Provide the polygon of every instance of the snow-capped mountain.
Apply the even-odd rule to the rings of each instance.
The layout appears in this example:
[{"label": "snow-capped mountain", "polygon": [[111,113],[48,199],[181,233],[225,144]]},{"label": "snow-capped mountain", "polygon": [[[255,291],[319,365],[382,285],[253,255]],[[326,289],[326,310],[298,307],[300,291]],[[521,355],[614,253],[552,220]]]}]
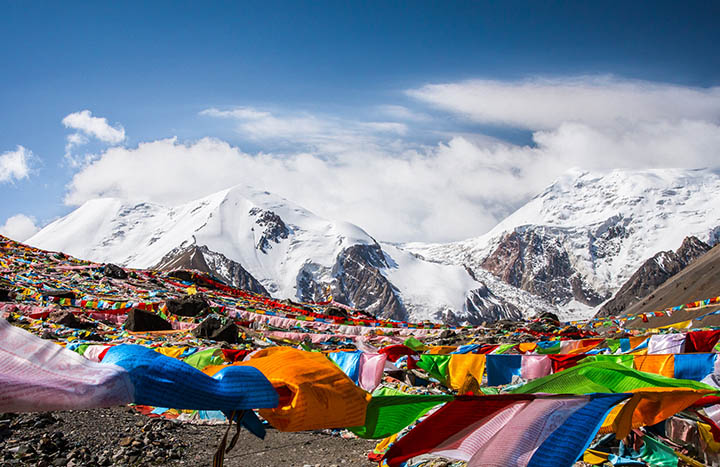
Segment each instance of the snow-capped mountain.
[{"label": "snow-capped mountain", "polygon": [[475,278],[462,266],[429,262],[391,245],[381,245],[357,225],[323,219],[283,198],[247,187],[235,187],[183,205],[172,207],[107,198],[89,201],[67,216],[51,223],[27,241],[31,245],[99,262],[111,262],[134,268],[189,266],[212,272],[228,282],[279,298],[302,300],[326,300],[331,296],[337,301],[362,308],[376,315],[400,319],[448,321],[477,323],[500,318],[517,318],[543,307],[543,303],[521,290],[508,298],[493,294],[488,286]]},{"label": "snow-capped mountain", "polygon": [[621,287],[646,260],[660,251],[677,250],[686,236],[693,235],[711,246],[720,240],[720,175],[710,170],[667,169],[638,171],[619,170],[604,174],[570,171],[483,236],[449,244],[380,244],[358,226],[324,219],[280,197],[247,187],[235,187],[183,205],[171,207],[113,199],[92,200],[29,239],[28,244],[96,261],[112,262],[132,267],[192,267],[210,272],[234,285],[281,298],[320,301],[328,298],[364,309],[376,315],[401,319],[480,323],[504,318],[517,319],[550,310],[564,319],[588,318]]},{"label": "snow-capped mountain", "polygon": [[506,283],[531,293],[575,316],[591,316],[596,308],[612,296],[646,260],[660,251],[678,249],[686,236],[694,235],[711,246],[720,240],[720,175],[709,170],[656,169],[639,171],[619,170],[604,174],[598,174],[573,170],[561,177],[544,191],[484,235],[464,241],[446,244],[428,244],[412,243],[400,246],[428,260],[444,264],[464,265],[483,281],[489,272]]}]

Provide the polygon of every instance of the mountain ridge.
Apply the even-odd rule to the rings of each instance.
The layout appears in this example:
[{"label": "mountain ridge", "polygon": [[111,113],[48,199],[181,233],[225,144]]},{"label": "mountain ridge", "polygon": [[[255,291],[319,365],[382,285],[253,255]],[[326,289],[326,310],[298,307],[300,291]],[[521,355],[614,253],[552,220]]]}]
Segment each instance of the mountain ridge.
[{"label": "mountain ridge", "polygon": [[717,243],[720,235],[720,178],[714,171],[703,169],[651,169],[647,170],[616,170],[602,174],[574,170],[565,174],[487,233],[467,240],[445,244],[408,243],[402,247],[429,260],[442,264],[460,264],[475,272],[488,271],[500,280],[548,299],[568,314],[587,317],[594,315],[598,306],[611,297],[647,259],[660,251],[678,249],[686,236],[694,235],[710,245]]},{"label": "mountain ridge", "polygon": [[571,170],[483,236],[447,244],[397,243],[379,242],[357,225],[324,219],[290,201],[270,193],[241,185],[177,206],[109,199],[93,200],[41,230],[27,242],[41,248],[61,250],[75,256],[134,267],[153,267],[172,251],[206,248],[203,257],[214,257],[218,268],[231,268],[220,256],[237,265],[274,297],[302,300],[325,300],[331,296],[348,305],[360,307],[385,318],[477,323],[502,319],[518,319],[549,311],[569,320],[590,318],[644,262],[659,251],[676,250],[687,235],[695,235],[712,245],[720,239],[720,204],[713,202],[720,194],[720,176],[709,170],[657,169],[642,171],[614,171],[602,174]]},{"label": "mountain ridge", "polygon": [[46,249],[66,252],[74,256],[139,268],[195,265],[201,268],[215,269],[212,273],[237,286],[250,286],[282,299],[323,301],[331,297],[341,303],[362,308],[383,318],[441,321],[446,317],[457,322],[481,322],[486,319],[517,316],[517,308],[502,298],[488,294],[485,285],[472,277],[460,266],[431,264],[392,246],[382,246],[358,226],[349,223],[326,220],[285,199],[264,191],[239,185],[179,206],[168,207],[157,204],[107,198],[88,202],[65,217],[49,225],[30,239],[27,243]]}]

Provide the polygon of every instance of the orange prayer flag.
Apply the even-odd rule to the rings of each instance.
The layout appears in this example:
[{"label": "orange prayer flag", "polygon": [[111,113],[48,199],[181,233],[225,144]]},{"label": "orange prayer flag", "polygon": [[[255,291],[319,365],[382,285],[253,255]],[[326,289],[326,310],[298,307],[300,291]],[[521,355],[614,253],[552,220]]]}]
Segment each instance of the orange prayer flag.
[{"label": "orange prayer flag", "polygon": [[537,343],[535,342],[530,342],[528,343],[522,343],[518,344],[518,348],[519,352],[524,353],[534,352],[537,347]]},{"label": "orange prayer flag", "polygon": [[457,350],[458,346],[434,346],[429,348],[430,349],[426,352],[429,354],[444,355],[449,354],[456,350]]},{"label": "orange prayer flag", "polygon": [[628,401],[613,408],[603,423],[600,429],[601,433],[615,432],[617,439],[624,439],[632,429],[656,424],[685,409],[704,396],[713,392],[712,390],[702,390],[687,388],[675,388],[659,387],[657,388],[643,388],[630,391],[635,394]]},{"label": "orange prayer flag", "polygon": [[672,378],[674,377],[674,354],[656,354],[652,355],[634,355],[634,369],[645,372],[652,373]]},{"label": "orange prayer flag", "polygon": [[339,368],[321,353],[303,351],[289,347],[272,347],[255,352],[249,361],[239,363],[239,365],[252,366],[260,370],[281,393],[288,393],[288,403],[273,409],[260,409],[260,415],[279,431],[298,431],[331,428],[340,428],[364,425],[367,406],[371,395],[360,388]]}]

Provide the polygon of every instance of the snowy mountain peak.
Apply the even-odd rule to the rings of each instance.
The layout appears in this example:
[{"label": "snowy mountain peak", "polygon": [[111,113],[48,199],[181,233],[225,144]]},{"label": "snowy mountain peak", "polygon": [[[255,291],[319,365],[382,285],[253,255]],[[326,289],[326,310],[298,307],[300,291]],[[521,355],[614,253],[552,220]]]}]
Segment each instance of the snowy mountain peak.
[{"label": "snowy mountain peak", "polygon": [[720,176],[711,170],[656,169],[652,170],[615,170],[608,173],[596,173],[572,170],[560,177],[541,193],[482,236],[449,244],[408,244],[403,247],[429,260],[447,264],[463,264],[474,270],[487,270],[508,283],[558,304],[571,311],[589,316],[600,303],[611,296],[643,262],[660,250],[676,250],[687,236],[694,235],[711,245],[717,242],[720,231]]},{"label": "snowy mountain peak", "polygon": [[108,198],[90,201],[65,217],[50,224],[27,242],[46,249],[62,251],[82,258],[140,268],[153,267],[190,267],[206,270],[238,286],[248,287],[281,298],[318,301],[332,298],[352,306],[362,307],[375,314],[398,319],[435,320],[451,317],[455,323],[468,319],[475,321],[520,316],[519,308],[487,292],[481,295],[483,285],[459,266],[428,263],[408,253],[388,246],[383,248],[361,228],[352,224],[324,219],[281,197],[245,186],[237,186],[179,206],[167,206]]},{"label": "snowy mountain peak", "polygon": [[219,276],[263,289],[275,297],[317,301],[332,298],[385,317],[478,322],[497,319],[526,317],[542,311],[554,311],[564,318],[591,317],[647,259],[661,251],[676,251],[685,237],[693,235],[712,246],[720,236],[720,176],[712,171],[673,169],[595,173],[572,169],[485,235],[453,244],[380,244],[357,225],[325,219],[281,197],[245,186],[237,186],[176,207],[111,199],[93,200],[43,229],[28,241],[31,245],[62,251],[78,257],[134,267],[149,267],[186,262],[217,270]]}]

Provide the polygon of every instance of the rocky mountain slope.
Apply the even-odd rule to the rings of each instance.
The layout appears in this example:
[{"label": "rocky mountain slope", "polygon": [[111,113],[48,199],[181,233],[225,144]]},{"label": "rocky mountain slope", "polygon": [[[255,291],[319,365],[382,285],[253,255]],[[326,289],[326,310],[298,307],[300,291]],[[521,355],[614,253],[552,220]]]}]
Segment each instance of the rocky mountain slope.
[{"label": "rocky mountain slope", "polygon": [[610,298],[646,260],[659,251],[678,249],[686,236],[693,235],[709,245],[717,243],[720,238],[720,175],[710,170],[661,169],[638,171],[618,170],[605,174],[571,171],[561,177],[544,191],[483,236],[449,244],[405,244],[403,248],[437,263],[462,265],[478,275],[486,270],[504,282],[537,296],[576,317],[591,317],[599,305]]},{"label": "rocky mountain slope", "polygon": [[[324,219],[282,198],[247,187],[235,187],[184,205],[171,207],[113,199],[92,200],[39,232],[27,242],[42,248],[60,250],[76,256],[134,267],[167,267],[182,264],[209,270],[225,281],[279,298],[320,301],[331,298],[385,318],[477,323],[505,318],[517,319],[550,310],[564,319],[588,319],[627,282],[644,262],[660,251],[676,251],[688,234],[711,246],[720,240],[720,175],[710,170],[660,169],[640,171],[619,170],[604,174],[570,171],[483,236],[448,244],[391,244],[378,242],[356,225]],[[638,296],[651,281],[631,292]]]},{"label": "rocky mountain slope", "polygon": [[672,277],[709,251],[711,247],[695,237],[687,237],[677,251],[664,251],[658,253],[644,263],[617,292],[614,297],[602,306],[596,316],[599,317],[616,316],[635,303],[639,302]]},{"label": "rocky mountain slope", "polygon": [[159,263],[153,266],[154,269],[169,271],[179,269],[191,269],[212,274],[229,284],[262,295],[270,295],[259,281],[258,281],[239,264],[229,259],[222,254],[210,250],[205,246],[193,245],[173,249],[163,257]]},{"label": "rocky mountain slope", "polygon": [[[652,292],[624,310],[623,315],[630,315],[661,310],[694,301],[720,296],[720,246],[716,245],[711,250],[694,261],[677,274],[672,277]],[[685,317],[688,312],[678,312],[675,316],[676,320],[689,318],[712,311],[711,309],[700,310],[691,316]],[[720,318],[716,317],[711,321],[704,325],[720,325]]]},{"label": "rocky mountain slope", "polygon": [[[508,295],[494,295],[488,287],[461,266],[432,263],[391,245],[381,245],[360,228],[348,223],[325,220],[283,198],[247,187],[234,187],[196,201],[173,207],[111,199],[99,199],[88,202],[67,216],[50,224],[28,241],[31,245],[101,262],[111,262],[131,267],[172,269],[178,267],[190,267],[210,272],[231,284],[280,298],[321,301],[331,298],[385,318],[479,323],[500,318],[520,318],[523,310],[530,312],[546,306],[522,291]],[[537,301],[537,306],[526,306]]]}]

